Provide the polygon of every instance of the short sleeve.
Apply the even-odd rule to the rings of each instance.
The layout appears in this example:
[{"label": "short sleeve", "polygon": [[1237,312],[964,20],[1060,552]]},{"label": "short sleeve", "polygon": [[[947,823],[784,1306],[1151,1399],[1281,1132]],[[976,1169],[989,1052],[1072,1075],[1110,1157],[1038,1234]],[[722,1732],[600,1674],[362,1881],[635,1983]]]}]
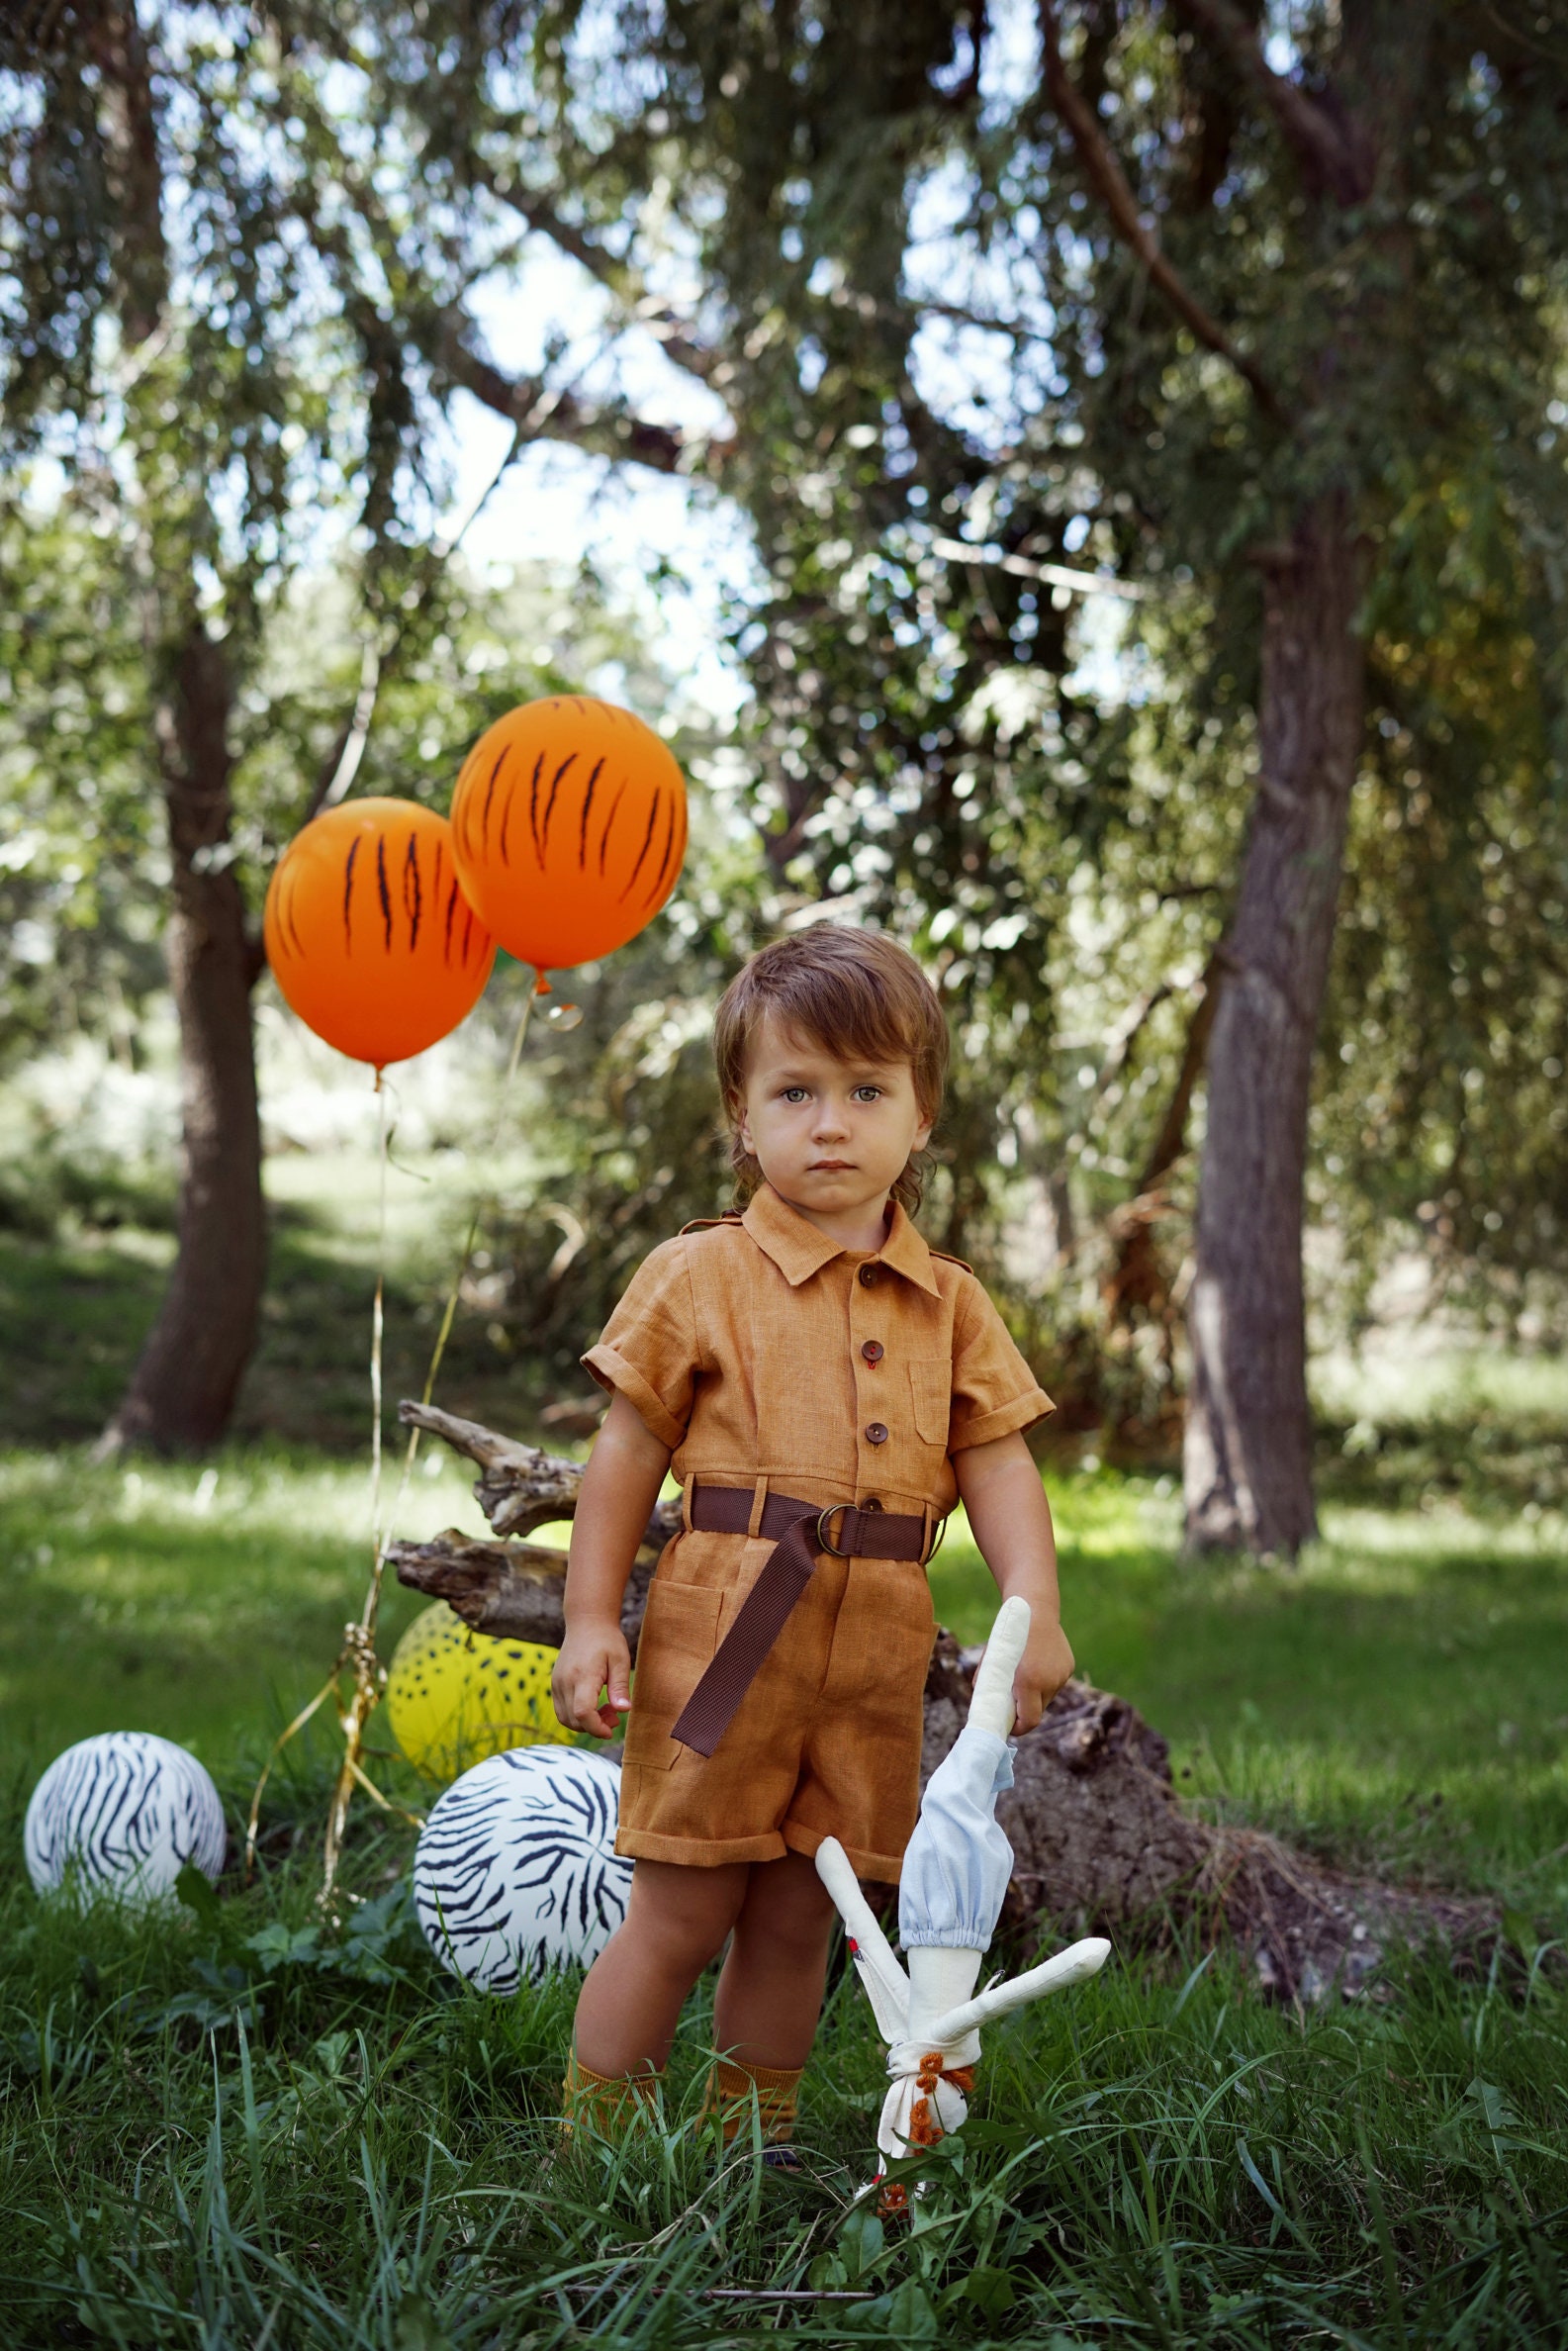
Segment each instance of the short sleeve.
[{"label": "short sleeve", "polygon": [[675,1452],[685,1440],[699,1363],[694,1304],[684,1242],[677,1238],[655,1250],[638,1270],[605,1326],[600,1342],[580,1360],[599,1385],[626,1396],[655,1438]]},{"label": "short sleeve", "polygon": [[1051,1399],[1039,1385],[984,1288],[972,1276],[967,1287],[968,1294],[955,1322],[950,1453],[980,1445],[1030,1427],[1056,1409]]}]

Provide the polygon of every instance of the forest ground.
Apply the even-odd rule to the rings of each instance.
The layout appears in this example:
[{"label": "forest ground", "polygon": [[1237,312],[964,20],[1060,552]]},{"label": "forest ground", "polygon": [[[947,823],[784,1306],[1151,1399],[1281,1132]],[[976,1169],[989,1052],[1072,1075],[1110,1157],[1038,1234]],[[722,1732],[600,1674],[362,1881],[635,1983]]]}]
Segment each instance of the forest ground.
[{"label": "forest ground", "polygon": [[[411,1933],[401,1891],[410,1835],[355,1813],[352,1883],[371,1898],[342,1946],[311,1930],[328,1745],[308,1743],[268,1799],[273,1859],[254,1888],[154,1923],[37,1905],[20,1866],[20,1814],[42,1763],[88,1731],[138,1726],[189,1741],[214,1770],[235,1823],[268,1737],[328,1664],[369,1561],[363,1423],[364,1249],[296,1182],[266,1338],[233,1445],[205,1464],[90,1463],[84,1450],[155,1292],[163,1236],[141,1223],[0,1235],[0,1307],[10,1335],[0,1406],[0,1550],[8,1568],[0,1634],[0,2332],[8,2343],[335,2345],[405,2351],[513,2344],[736,2342],[784,2324],[806,2339],[1107,2344],[1527,2344],[1568,2333],[1568,2006],[1556,1965],[1568,1932],[1568,1558],[1558,1439],[1568,1381],[1555,1365],[1432,1357],[1380,1379],[1343,1366],[1323,1392],[1324,1538],[1292,1572],[1183,1563],[1171,1480],[1045,1462],[1062,1534],[1064,1613],[1085,1673],[1130,1698],[1167,1735],[1182,1796],[1354,1867],[1500,1896],[1512,1941],[1486,1980],[1457,1982],[1428,1953],[1405,1954],[1374,1997],[1300,2011],[1267,2005],[1232,1953],[1127,1947],[1096,1985],[1024,2015],[989,2040],[974,2124],[939,2163],[915,2230],[886,2231],[856,2205],[877,2100],[878,2052],[854,1982],[839,1982],[805,2103],[806,2180],[782,2184],[745,2157],[723,2172],[689,2126],[707,1995],[694,2000],[662,2133],[544,2172],[569,2022],[569,1985],[499,2002],[456,1993]],[[533,1407],[516,1367],[470,1346],[443,1400],[529,1435]],[[989,1621],[985,1570],[957,1527],[933,1571],[940,1616],[967,1638]],[[482,1524],[458,1463],[436,1456],[415,1473],[404,1532]],[[392,1396],[413,1382],[423,1290],[412,1256],[394,1288]],[[789,2305],[712,2298],[771,2287],[863,2297]],[[417,1605],[394,1593],[383,1650]]]}]

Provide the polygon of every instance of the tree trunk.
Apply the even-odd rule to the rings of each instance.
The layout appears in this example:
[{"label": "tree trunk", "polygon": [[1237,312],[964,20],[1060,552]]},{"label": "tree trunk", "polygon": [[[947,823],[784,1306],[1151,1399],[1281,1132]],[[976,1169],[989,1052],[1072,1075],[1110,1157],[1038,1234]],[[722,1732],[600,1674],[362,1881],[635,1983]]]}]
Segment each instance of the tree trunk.
[{"label": "tree trunk", "polygon": [[1289,544],[1265,550],[1258,780],[1235,915],[1223,952],[1226,976],[1210,1039],[1207,1128],[1200,1169],[1195,1270],[1187,1318],[1193,1363],[1183,1451],[1187,1540],[1192,1547],[1291,1556],[1316,1531],[1307,1387],[1302,1240],[1305,1157],[1313,1060],[1334,936],[1349,799],[1361,741],[1363,657],[1354,626],[1360,560],[1346,503],[1328,496],[1307,511]]},{"label": "tree trunk", "polygon": [[260,1128],[250,1000],[261,954],[246,929],[243,903],[231,864],[229,728],[231,687],[225,650],[194,617],[176,653],[172,688],[158,718],[172,868],[167,959],[180,1033],[183,1146],[177,1256],[158,1315],[100,1450],[140,1443],[168,1453],[205,1448],[224,1435],[254,1345],[265,1263]]}]

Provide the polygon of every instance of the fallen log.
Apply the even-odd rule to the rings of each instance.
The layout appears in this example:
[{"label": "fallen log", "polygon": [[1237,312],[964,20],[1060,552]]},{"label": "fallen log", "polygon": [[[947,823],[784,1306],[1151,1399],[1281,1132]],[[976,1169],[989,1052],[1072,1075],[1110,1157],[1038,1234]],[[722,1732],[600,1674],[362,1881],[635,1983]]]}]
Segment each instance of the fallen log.
[{"label": "fallen log", "polygon": [[[1013,1788],[998,1799],[997,1814],[1016,1858],[1001,1925],[1021,1938],[1038,1939],[1043,1924],[1074,1933],[1121,1929],[1146,1942],[1184,1933],[1209,1943],[1227,1931],[1246,1954],[1265,1995],[1294,2003],[1356,1995],[1370,1985],[1392,1945],[1441,1939],[1458,1969],[1483,1966],[1500,1937],[1496,1904],[1337,1873],[1260,1833],[1209,1824],[1183,1810],[1172,1783],[1166,1742],[1127,1701],[1074,1677],[1054,1699],[1037,1727],[1016,1741]],[[402,1582],[446,1600],[477,1632],[560,1646],[565,1553],[520,1541],[482,1542],[450,1531],[425,1544],[400,1544],[388,1552]],[[434,1410],[405,1401],[399,1418],[436,1434],[481,1465],[475,1494],[497,1534],[520,1534],[575,1512],[582,1466]],[[922,1782],[946,1755],[967,1716],[977,1650],[965,1650],[945,1632],[937,1640],[926,1685]],[[680,1503],[665,1502],[648,1522],[620,1619],[633,1654],[658,1552],[680,1525]]]},{"label": "fallen log", "polygon": [[[393,1544],[386,1552],[402,1583],[444,1601],[477,1633],[559,1647],[564,1638],[563,1600],[566,1554],[541,1546],[476,1541],[449,1529],[424,1544]],[[628,1581],[619,1620],[634,1659],[648,1591],[659,1551],[640,1550]],[[669,1537],[661,1533],[658,1550]]]}]

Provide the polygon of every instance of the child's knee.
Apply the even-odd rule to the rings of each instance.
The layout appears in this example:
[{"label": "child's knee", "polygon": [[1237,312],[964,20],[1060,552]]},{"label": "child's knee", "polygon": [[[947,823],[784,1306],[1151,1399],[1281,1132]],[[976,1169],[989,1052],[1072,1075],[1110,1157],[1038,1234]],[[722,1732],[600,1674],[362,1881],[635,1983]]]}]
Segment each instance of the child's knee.
[{"label": "child's knee", "polygon": [[658,1965],[676,1972],[689,1968],[692,1979],[716,1956],[733,1926],[742,1890],[741,1885],[722,1885],[702,1871],[662,1872],[656,1882],[646,1872],[634,1886],[635,1928],[638,1945]]}]

